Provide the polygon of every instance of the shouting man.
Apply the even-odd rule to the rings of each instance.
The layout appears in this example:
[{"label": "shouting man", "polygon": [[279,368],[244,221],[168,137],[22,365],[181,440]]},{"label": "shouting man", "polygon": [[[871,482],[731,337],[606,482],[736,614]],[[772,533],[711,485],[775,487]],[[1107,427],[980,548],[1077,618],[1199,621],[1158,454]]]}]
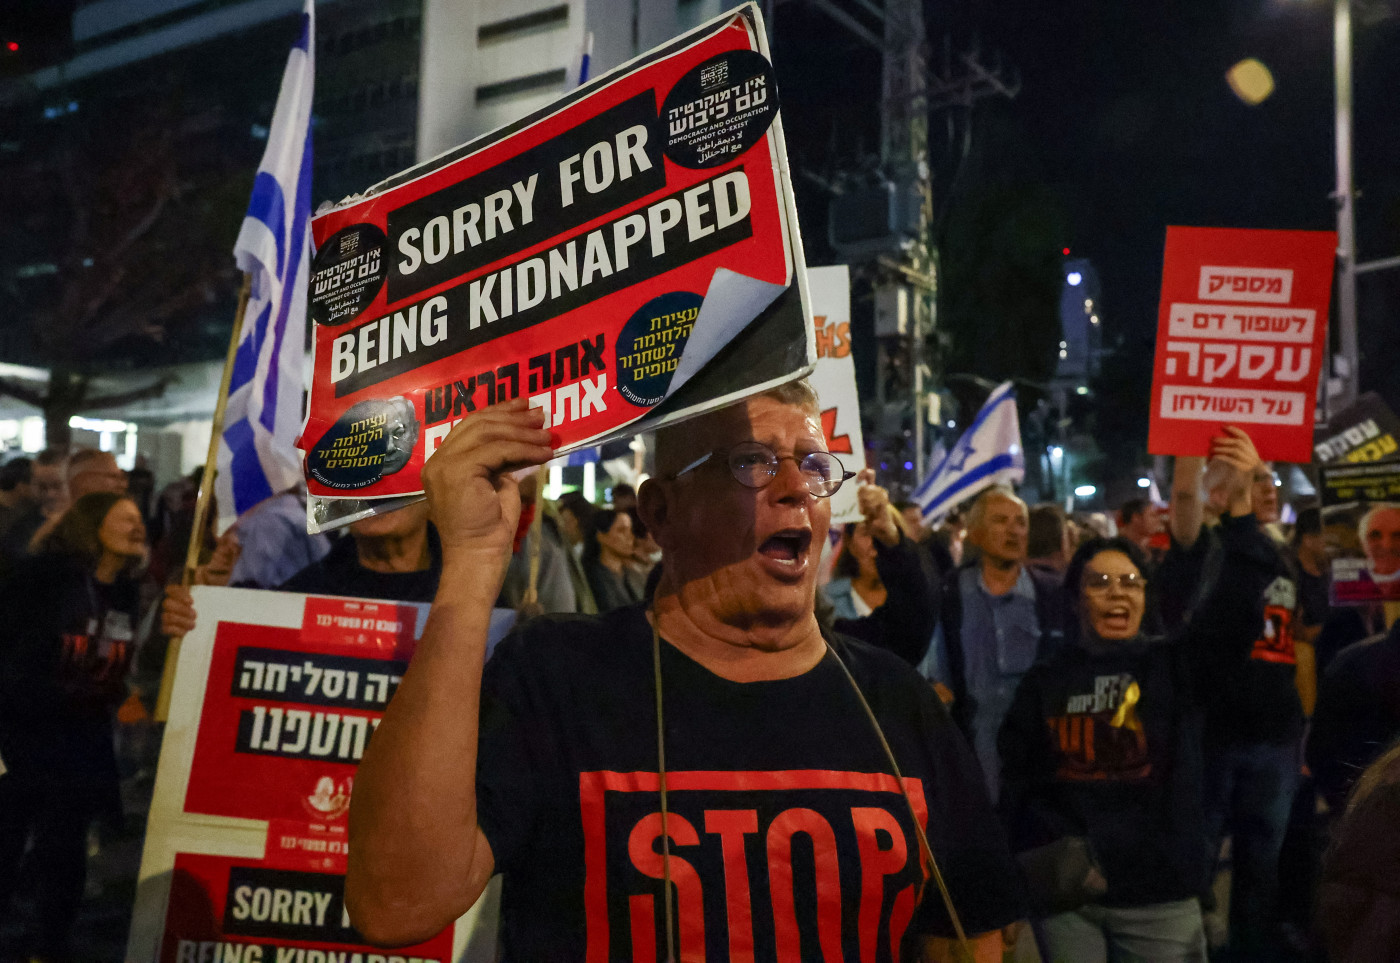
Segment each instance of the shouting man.
[{"label": "shouting man", "polygon": [[358,773],[352,808],[347,902],[356,927],[376,943],[405,943],[429,938],[473,905],[493,873],[502,872],[504,953],[512,960],[648,960],[951,959],[955,928],[921,855],[915,818],[926,834],[977,960],[1001,960],[1003,929],[1023,915],[1018,878],[966,745],[929,687],[900,658],[837,636],[823,637],[813,611],[820,545],[830,527],[829,497],[848,476],[826,448],[814,392],[800,381],[660,433],[656,475],[639,492],[639,511],[665,553],[655,599],[595,618],[539,619],[500,644],[485,667],[487,629],[518,520],[519,492],[510,472],[552,457],[541,414],[519,399],[464,419],[427,465],[423,477],[444,548],[442,581],[418,650]]}]

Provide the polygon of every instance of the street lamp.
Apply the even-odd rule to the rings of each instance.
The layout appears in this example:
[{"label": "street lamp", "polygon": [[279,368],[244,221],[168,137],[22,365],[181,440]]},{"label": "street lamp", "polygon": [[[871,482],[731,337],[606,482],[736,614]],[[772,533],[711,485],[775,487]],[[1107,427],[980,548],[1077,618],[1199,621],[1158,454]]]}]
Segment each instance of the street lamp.
[{"label": "street lamp", "polygon": [[[1346,364],[1337,411],[1349,405],[1359,393],[1359,368],[1356,303],[1356,263],[1352,147],[1352,37],[1351,0],[1334,0],[1334,42],[1336,189],[1338,249],[1338,310],[1340,353]],[[1329,394],[1328,399],[1328,415],[1333,411]]]}]

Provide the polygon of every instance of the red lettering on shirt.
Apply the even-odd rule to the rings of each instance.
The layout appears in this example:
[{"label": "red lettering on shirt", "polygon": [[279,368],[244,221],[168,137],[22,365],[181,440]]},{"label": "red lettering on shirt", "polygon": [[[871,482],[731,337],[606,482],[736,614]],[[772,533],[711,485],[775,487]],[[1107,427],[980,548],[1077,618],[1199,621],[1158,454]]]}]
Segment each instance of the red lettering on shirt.
[{"label": "red lettering on shirt", "polygon": [[[727,961],[753,961],[758,926],[778,960],[801,960],[801,926],[815,926],[815,943],[826,960],[843,960],[843,945],[860,945],[862,963],[878,960],[881,931],[887,927],[891,959],[896,959],[929,872],[923,861],[908,858],[917,848],[899,782],[887,774],[806,770],[767,772],[667,772],[670,873],[675,888],[678,955],[685,960],[706,960],[706,935],[713,945],[727,947]],[[665,940],[657,881],[665,875],[660,847],[659,779],[656,773],[581,772],[580,811],[584,839],[586,954],[587,963],[615,960],[654,963]],[[920,780],[903,780],[919,824],[927,826],[928,814]],[[708,898],[713,926],[727,924],[726,940],[706,931],[705,906]],[[766,870],[768,894],[752,892],[753,874]],[[849,891],[842,894],[841,860],[858,861],[859,867],[846,866]],[[761,794],[765,805],[752,809],[754,794]],[[793,850],[797,848],[800,871],[794,874]],[[696,866],[710,866],[703,880]]]},{"label": "red lettering on shirt", "polygon": [[[703,960],[705,956],[703,893],[698,873],[690,863],[675,853],[675,848],[699,845],[699,837],[692,823],[672,811],[666,815],[667,835],[671,841],[670,878],[677,891],[681,959]],[[664,855],[654,846],[662,838],[662,813],[656,812],[638,822],[630,834],[628,848],[632,863],[643,873],[656,879],[665,879]],[[648,896],[641,900],[634,897],[629,902],[633,914],[632,929],[636,934],[638,926],[636,915],[640,910],[654,926],[655,910],[652,897]]]},{"label": "red lettering on shirt", "polygon": [[[859,923],[861,963],[875,963],[880,914],[884,900],[884,878],[903,869],[907,862],[907,850],[902,829],[888,811],[878,808],[852,809],[852,818],[855,825],[861,858],[862,886]],[[898,946],[903,934],[902,927],[897,937],[892,932],[893,958],[898,958]],[[890,840],[888,848],[880,846],[879,832],[887,834]]]},{"label": "red lettering on shirt", "polygon": [[729,960],[733,963],[754,963],[754,951],[750,888],[744,836],[758,833],[757,811],[752,809],[742,810],[707,810],[705,814],[705,832],[719,836],[723,860],[729,942]]},{"label": "red lettering on shirt", "polygon": [[792,837],[799,832],[811,839],[816,873],[816,896],[819,944],[826,961],[841,961],[841,907],[840,878],[834,833],[829,823],[814,810],[793,808],[782,812],[769,827],[767,838],[770,888],[777,941],[777,958],[780,963],[802,963],[800,939],[796,916],[792,866]]},{"label": "red lettering on shirt", "polygon": [[1296,665],[1296,658],[1292,631],[1293,611],[1289,607],[1277,605],[1266,605],[1264,612],[1264,626],[1261,634],[1254,644],[1251,654],[1252,659],[1282,664]]}]

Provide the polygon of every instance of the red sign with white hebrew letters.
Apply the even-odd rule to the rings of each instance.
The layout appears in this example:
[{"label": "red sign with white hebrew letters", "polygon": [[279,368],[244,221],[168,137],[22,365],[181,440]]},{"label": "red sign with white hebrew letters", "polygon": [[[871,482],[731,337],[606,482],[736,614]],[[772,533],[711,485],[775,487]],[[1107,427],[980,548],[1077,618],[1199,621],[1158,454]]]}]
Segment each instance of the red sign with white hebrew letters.
[{"label": "red sign with white hebrew letters", "polygon": [[184,808],[188,812],[274,821],[268,840],[268,860],[276,866],[306,863],[320,869],[343,869],[345,820],[356,767],[411,656],[416,611],[411,605],[313,596],[306,600],[302,630],[223,622],[218,627]]},{"label": "red sign with white hebrew letters", "polygon": [[1152,396],[1149,450],[1152,454],[1208,455],[1211,441],[1227,424],[1246,429],[1264,459],[1300,463],[1310,462],[1315,404],[1319,374],[1326,369],[1328,312],[1336,242],[1335,232],[1171,227],[1167,229]]}]

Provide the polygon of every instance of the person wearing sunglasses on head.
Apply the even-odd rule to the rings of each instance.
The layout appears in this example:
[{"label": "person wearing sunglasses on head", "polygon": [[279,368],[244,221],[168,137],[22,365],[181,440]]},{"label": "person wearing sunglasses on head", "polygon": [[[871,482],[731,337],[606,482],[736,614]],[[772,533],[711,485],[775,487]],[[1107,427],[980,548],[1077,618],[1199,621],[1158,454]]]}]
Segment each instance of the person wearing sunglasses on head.
[{"label": "person wearing sunglasses on head", "polygon": [[1251,444],[1217,444],[1217,454],[1234,472],[1219,538],[1233,577],[1217,581],[1181,632],[1169,638],[1148,636],[1142,629],[1147,599],[1146,558],[1134,539],[1094,537],[1077,550],[1066,572],[1067,645],[1026,673],[998,736],[1002,764],[1000,808],[1013,846],[1026,869],[1049,959],[1101,963],[1111,959],[1179,963],[1206,963],[1206,941],[1198,897],[1208,869],[1202,801],[1205,696],[1227,667],[1249,658],[1252,635],[1263,616],[1261,598],[1273,575],[1273,551],[1251,512],[1251,472],[1257,460]]},{"label": "person wearing sunglasses on head", "polygon": [[637,510],[665,555],[652,597],[597,617],[542,617],[516,630],[485,662],[486,630],[520,505],[512,471],[550,459],[550,434],[524,399],[494,406],[461,421],[429,462],[423,477],[443,544],[443,578],[416,654],[358,772],[351,814],[346,902],[355,927],[374,942],[403,944],[429,938],[473,905],[494,873],[501,873],[503,955],[515,961],[604,959],[763,960],[951,960],[961,925],[970,959],[1001,961],[1005,928],[1025,916],[1020,880],[970,751],[930,687],[898,656],[821,629],[814,612],[819,549],[830,525],[830,496],[852,477],[827,449],[815,392],[797,381],[658,432],[655,475],[639,489]]}]

